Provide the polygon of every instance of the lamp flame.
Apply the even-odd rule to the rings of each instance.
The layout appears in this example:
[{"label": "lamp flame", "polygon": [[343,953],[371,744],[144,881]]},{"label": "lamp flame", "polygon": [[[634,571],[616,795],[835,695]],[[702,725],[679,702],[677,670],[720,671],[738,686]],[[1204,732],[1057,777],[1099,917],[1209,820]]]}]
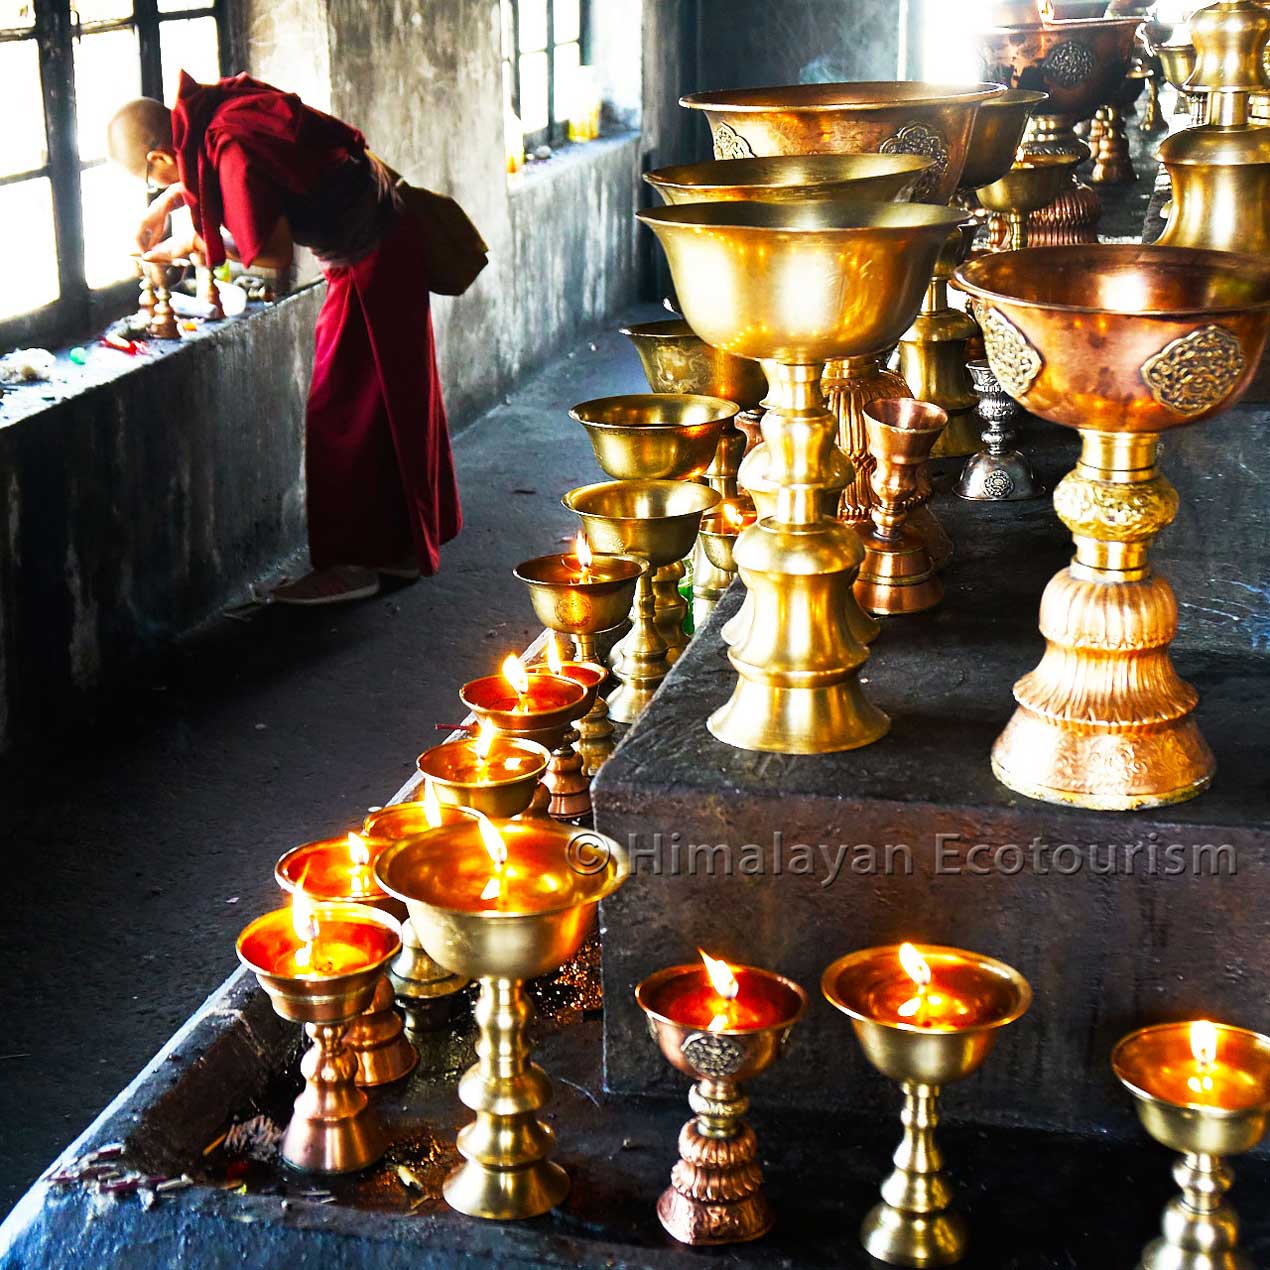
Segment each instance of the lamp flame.
[{"label": "lamp flame", "polygon": [[714,958],[698,949],[712,987],[718,996],[729,1001],[734,1000],[739,992],[739,984],[730,966],[726,961]]},{"label": "lamp flame", "polygon": [[593,554],[583,531],[579,531],[575,540],[575,554],[585,581],[593,562]]},{"label": "lamp flame", "polygon": [[744,513],[736,506],[728,501],[723,504],[723,512],[724,518],[730,528],[738,529],[744,526]]},{"label": "lamp flame", "polygon": [[[475,756],[484,764],[488,759],[494,740],[497,735],[497,730],[487,719],[481,721],[474,747]],[[429,781],[429,790],[432,785]]]},{"label": "lamp flame", "polygon": [[483,846],[495,868],[500,869],[506,864],[508,856],[506,844],[498,830],[488,818],[482,815],[478,818],[478,826]]},{"label": "lamp flame", "polygon": [[347,840],[350,860],[353,865],[359,867],[364,867],[370,863],[370,851],[368,843],[356,832],[349,832]]},{"label": "lamp flame", "polygon": [[442,820],[442,806],[432,781],[425,778],[425,790],[421,800],[425,818],[429,827],[434,829],[440,827]]},{"label": "lamp flame", "polygon": [[932,982],[932,972],[929,964],[912,943],[905,942],[901,946],[899,952],[899,959],[905,972],[919,989],[925,989]]},{"label": "lamp flame", "polygon": [[1196,1062],[1202,1067],[1212,1066],[1217,1061],[1219,1033],[1216,1025],[1208,1021],[1198,1021],[1191,1024],[1190,1032],[1190,1042],[1192,1054]]},{"label": "lamp flame", "polygon": [[503,677],[520,698],[529,692],[529,677],[523,661],[516,654],[511,654],[502,662],[501,673]]},{"label": "lamp flame", "polygon": [[1044,22],[1052,21],[1054,18],[1054,11],[1053,0],[1037,0],[1038,17]]},{"label": "lamp flame", "polygon": [[296,937],[302,941],[302,947],[295,951],[294,960],[297,969],[306,969],[311,965],[314,942],[318,934],[318,926],[313,902],[301,889],[303,877],[293,894],[292,905],[292,922]]},{"label": "lamp flame", "polygon": [[558,676],[563,674],[563,660],[557,638],[554,633],[547,646],[547,662],[551,674]]}]

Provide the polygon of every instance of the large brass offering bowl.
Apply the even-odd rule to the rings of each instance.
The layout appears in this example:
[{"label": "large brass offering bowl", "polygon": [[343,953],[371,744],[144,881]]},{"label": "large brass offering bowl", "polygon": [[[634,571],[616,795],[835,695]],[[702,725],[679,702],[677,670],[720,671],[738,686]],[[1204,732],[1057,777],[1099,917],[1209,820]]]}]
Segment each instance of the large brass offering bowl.
[{"label": "large brass offering bowl", "polygon": [[975,119],[969,148],[961,179],[962,189],[976,189],[997,180],[1012,165],[1031,114],[1049,100],[1048,93],[1016,88],[983,102]]},{"label": "large brass offering bowl", "polygon": [[1157,467],[1160,433],[1208,417],[1239,400],[1257,369],[1270,323],[1270,261],[1221,252],[1160,246],[1094,245],[1032,249],[983,257],[958,271],[958,283],[976,299],[991,368],[1008,394],[1040,417],[1081,430],[1081,460],[1054,491],[1055,510],[1072,532],[1076,549],[1071,565],[1052,578],[1041,599],[1040,626],[1048,646],[1040,665],[1014,685],[1018,709],[993,748],[993,769],[1005,785],[1032,798],[1102,810],[1135,810],[1173,804],[1201,793],[1212,780],[1216,764],[1192,716],[1199,694],[1178,676],[1167,651],[1177,627],[1177,599],[1148,563],[1149,544],[1176,516],[1179,496]]},{"label": "large brass offering bowl", "polygon": [[877,201],[909,201],[923,175],[936,164],[932,156],[906,154],[847,154],[779,155],[760,158],[730,158],[664,168],[644,174],[644,178],[669,205],[709,201],[803,202],[813,198],[847,198]]},{"label": "large brass offering bowl", "polygon": [[952,209],[917,204],[825,202],[777,205],[746,202],[722,202],[645,210],[636,215],[656,233],[666,251],[689,325],[710,344],[741,356],[808,365],[836,358],[878,352],[896,343],[916,313],[941,244],[965,215]]},{"label": "large brass offering bowl", "polygon": [[651,393],[614,396],[579,403],[570,410],[570,417],[584,425],[600,468],[615,480],[681,479],[703,473],[713,460],[721,428],[738,413],[738,404],[721,398],[692,394]]},{"label": "large brass offering bowl", "polygon": [[649,567],[646,561],[624,555],[596,555],[584,577],[574,556],[551,555],[535,558],[518,564],[513,575],[527,584],[535,614],[545,627],[553,631],[579,636],[590,636],[619,625],[625,618],[631,606],[639,578]]},{"label": "large brass offering bowl", "polygon": [[671,319],[622,327],[621,332],[635,345],[651,389],[657,393],[703,394],[735,402],[743,412],[756,409],[767,392],[767,380],[757,362],[731,355],[709,345],[682,319]]},{"label": "large brass offering bowl", "polygon": [[1270,261],[1205,250],[1109,244],[1028,249],[982,257],[959,268],[956,283],[979,302],[992,368],[1009,394],[1038,416],[1066,426],[1098,431],[1156,433],[1207,418],[1240,398],[1256,370],[1270,319]]},{"label": "large brass offering bowl", "polygon": [[588,541],[602,552],[617,554],[623,551],[645,558],[656,567],[682,559],[692,549],[702,514],[722,501],[716,492],[699,484],[660,480],[603,482],[573,489],[562,499],[563,504],[583,520]]},{"label": "large brass offering bowl", "polygon": [[946,204],[958,186],[970,141],[976,110],[981,103],[1004,92],[998,83],[953,85],[911,81],[874,81],[868,82],[793,85],[697,93],[681,97],[680,105],[706,112],[712,131],[715,158],[723,159],[788,154],[919,154],[935,159],[934,165],[922,178],[915,196],[923,201]]},{"label": "large brass offering bowl", "polygon": [[1010,87],[1041,90],[1051,95],[1043,113],[1065,115],[1077,120],[1090,117],[1103,104],[1113,101],[1129,68],[1136,35],[1143,19],[1128,17],[1059,22],[987,29],[979,35],[984,74]]}]

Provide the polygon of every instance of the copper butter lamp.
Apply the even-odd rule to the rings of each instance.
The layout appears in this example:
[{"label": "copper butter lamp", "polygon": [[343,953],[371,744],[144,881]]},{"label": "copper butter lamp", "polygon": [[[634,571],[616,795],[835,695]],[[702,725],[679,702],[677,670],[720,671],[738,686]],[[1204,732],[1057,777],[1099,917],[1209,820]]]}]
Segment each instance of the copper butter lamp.
[{"label": "copper butter lamp", "polygon": [[829,1002],[852,1019],[855,1035],[869,1063],[902,1088],[904,1136],[894,1156],[895,1169],[882,1185],[882,1201],[866,1216],[860,1237],[869,1255],[888,1264],[923,1267],[953,1264],[964,1257],[969,1239],[963,1218],[951,1210],[952,1190],[935,1137],[941,1088],[972,1075],[990,1055],[1001,1029],[1019,1019],[1029,1008],[1033,993],[1024,977],[1001,961],[957,949],[908,944],[863,950],[838,959],[823,972],[822,991]]},{"label": "copper butter lamp", "polygon": [[731,700],[708,720],[715,737],[741,749],[787,753],[820,753],[866,746],[886,733],[890,723],[859,688],[858,673],[868,654],[847,617],[850,607],[862,622],[851,589],[864,553],[854,529],[822,515],[819,497],[831,474],[837,428],[820,395],[820,375],[825,359],[879,351],[892,345],[915,315],[937,253],[961,214],[950,209],[913,204],[813,201],[801,204],[705,203],[638,212],[663,243],[686,318],[708,343],[732,353],[762,359],[771,389],[762,425],[777,489],[776,511],[741,533],[734,556],[750,596],[751,615],[728,653],[739,679]]},{"label": "copper butter lamp", "polygon": [[[934,160],[911,195],[915,201],[947,205],[960,184],[980,106],[1003,95],[1006,89],[995,83],[956,85],[911,81],[874,81],[850,83],[808,84],[697,93],[681,98],[681,105],[704,112],[711,127],[715,159],[789,155],[914,154]],[[912,396],[903,376],[885,368],[885,358],[917,314],[915,310],[884,347],[831,354],[822,379],[826,405],[837,421],[838,443],[854,467],[855,480],[842,494],[841,515],[850,523],[867,524],[871,493],[863,407],[881,396]]]},{"label": "copper butter lamp", "polygon": [[780,1056],[807,1003],[806,992],[793,981],[762,969],[731,966],[702,952],[702,963],[671,967],[647,978],[635,988],[636,1000],[646,1015],[650,1034],[669,1064],[695,1081],[688,1098],[693,1115],[679,1135],[679,1159],[672,1171],[671,1184],[658,1200],[657,1212],[664,1229],[680,1242],[695,1245],[727,1244],[758,1239],[772,1227],[773,1212],[763,1189],[756,1136],[743,1117],[749,1105],[739,1086],[762,1073]]},{"label": "copper butter lamp", "polygon": [[529,1218],[546,1212],[566,1197],[569,1177],[551,1158],[555,1134],[537,1115],[550,1098],[550,1080],[531,1060],[527,1029],[532,1012],[523,982],[556,969],[576,953],[591,930],[598,901],[613,893],[629,875],[629,858],[615,840],[546,821],[503,821],[475,818],[394,845],[378,857],[375,870],[384,889],[404,901],[426,951],[455,974],[479,980],[477,1063],[461,1078],[457,1093],[477,1117],[458,1134],[458,1148],[466,1161],[447,1178],[442,1191],[450,1206],[471,1216],[497,1220]]},{"label": "copper butter lamp", "polygon": [[332,1174],[360,1171],[376,1161],[386,1147],[384,1132],[364,1093],[355,1084],[357,1062],[346,1043],[346,1031],[371,1004],[384,969],[401,947],[399,926],[391,916],[360,904],[310,905],[297,895],[293,906],[262,915],[246,927],[237,938],[239,960],[253,972],[281,1018],[303,1024],[312,1044],[300,1063],[305,1082],[280,1145],[282,1160],[300,1171]]},{"label": "copper butter lamp", "polygon": [[[399,920],[405,918],[405,908],[385,894],[375,880],[371,865],[377,843],[354,832],[345,836],[300,845],[285,853],[275,865],[275,878],[281,888],[293,896],[298,893],[314,903],[358,903],[383,911]],[[379,977],[370,1006],[349,1028],[345,1039],[357,1062],[356,1083],[368,1088],[393,1082],[412,1072],[418,1061],[417,1053],[404,1034],[404,1024],[394,1008],[394,989],[387,972]]]},{"label": "copper butter lamp", "polygon": [[960,268],[957,282],[975,298],[991,368],[1006,392],[1033,414],[1081,432],[1080,461],[1055,489],[1054,506],[1076,541],[1073,562],[1050,581],[1041,600],[1040,627],[1048,646],[1039,667],[1015,683],[1016,712],[992,751],[993,770],[1005,785],[1031,798],[1097,809],[1131,810],[1177,803],[1205,790],[1213,778],[1215,762],[1193,718],[1198,693],[1178,676],[1167,651],[1178,622],[1173,590],[1148,564],[1149,543],[1177,514],[1178,495],[1156,466],[1162,433],[1205,419],[1240,400],[1257,367],[1270,325],[1270,261],[1220,252],[1125,245],[1035,248],[983,257]]},{"label": "copper butter lamp", "polygon": [[1162,1235],[1144,1250],[1137,1270],[1253,1270],[1254,1262],[1238,1252],[1238,1218],[1225,1197],[1234,1180],[1223,1159],[1251,1151],[1264,1137],[1270,1116],[1270,1037],[1227,1025],[1200,1021],[1149,1026],[1122,1039],[1111,1058],[1116,1076],[1132,1094],[1141,1124],[1156,1141],[1182,1155],[1172,1172],[1182,1192],[1165,1208]]}]

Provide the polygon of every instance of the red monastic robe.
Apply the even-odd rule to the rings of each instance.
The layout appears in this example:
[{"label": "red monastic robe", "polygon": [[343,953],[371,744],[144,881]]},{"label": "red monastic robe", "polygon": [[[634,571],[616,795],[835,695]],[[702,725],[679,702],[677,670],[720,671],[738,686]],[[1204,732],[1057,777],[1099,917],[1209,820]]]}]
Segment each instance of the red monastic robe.
[{"label": "red monastic robe", "polygon": [[415,558],[426,575],[438,569],[440,545],[459,533],[461,516],[445,413],[437,372],[420,222],[388,206],[385,218],[354,230],[351,264],[322,259],[322,244],[349,240],[348,189],[358,192],[357,210],[365,212],[366,146],[362,133],[282,92],[242,74],[205,87],[183,74],[173,118],[173,137],[187,204],[214,266],[225,258],[220,229],[228,229],[246,266],[260,254],[282,216],[287,216],[296,240],[318,249],[328,287],[316,328],[316,355],[306,414],[306,462],[310,554],[316,569],[334,565],[393,566]]}]

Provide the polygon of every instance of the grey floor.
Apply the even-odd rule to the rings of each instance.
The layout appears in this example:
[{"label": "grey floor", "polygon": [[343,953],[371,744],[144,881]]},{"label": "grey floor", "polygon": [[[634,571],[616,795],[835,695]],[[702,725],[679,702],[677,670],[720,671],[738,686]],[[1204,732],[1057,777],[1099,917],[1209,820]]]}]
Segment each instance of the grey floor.
[{"label": "grey floor", "polygon": [[245,622],[221,619],[99,706],[78,733],[40,751],[9,755],[0,766],[0,1004],[0,1216],[235,966],[234,936],[250,917],[278,903],[272,864],[286,848],[355,823],[368,806],[385,802],[413,769],[415,756],[463,714],[455,694],[462,681],[493,670],[506,653],[524,647],[537,632],[524,590],[509,571],[521,559],[555,550],[577,527],[558,499],[570,487],[599,478],[584,432],[566,416],[569,405],[594,396],[645,388],[637,357],[614,328],[582,340],[455,439],[466,529],[445,551],[440,575],[359,605],[329,610],[260,609]]}]

